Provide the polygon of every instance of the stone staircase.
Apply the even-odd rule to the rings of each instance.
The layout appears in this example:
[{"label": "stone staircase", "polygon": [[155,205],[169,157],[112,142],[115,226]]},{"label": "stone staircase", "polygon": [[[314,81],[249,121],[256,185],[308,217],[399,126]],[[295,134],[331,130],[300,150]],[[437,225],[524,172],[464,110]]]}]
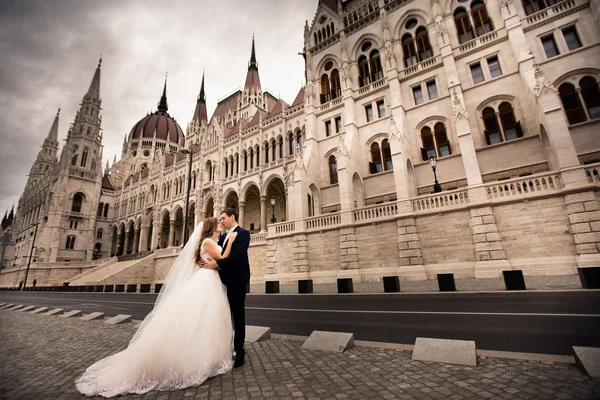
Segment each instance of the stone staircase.
[{"label": "stone staircase", "polygon": [[[113,282],[117,277],[121,276],[128,281],[136,281],[136,274],[124,273],[137,266],[144,267],[149,266],[149,261],[153,265],[154,253],[144,258],[118,262],[116,258],[112,262],[108,262],[74,277],[69,280],[69,286],[82,286],[108,284],[112,283],[121,284],[130,282]],[[140,280],[146,276],[139,276]]]}]

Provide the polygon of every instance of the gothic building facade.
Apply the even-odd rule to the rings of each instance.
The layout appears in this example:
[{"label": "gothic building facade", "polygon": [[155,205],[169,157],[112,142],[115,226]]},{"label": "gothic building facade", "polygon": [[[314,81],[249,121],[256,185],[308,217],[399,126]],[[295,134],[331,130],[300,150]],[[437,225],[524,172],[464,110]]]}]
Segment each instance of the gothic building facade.
[{"label": "gothic building facade", "polygon": [[[43,269],[77,261],[85,268],[117,255],[176,249],[185,241],[187,208],[187,232],[206,216],[218,215],[222,208],[232,206],[238,210],[240,224],[252,232],[251,253],[254,284],[272,280],[288,283],[307,278],[325,284],[346,276],[361,282],[380,281],[383,276],[399,276],[401,280],[432,279],[438,272],[453,272],[457,277],[496,278],[505,270],[522,269],[526,275],[567,275],[600,262],[599,165],[600,159],[600,89],[599,2],[595,0],[347,0],[320,0],[313,20],[304,25],[305,84],[290,104],[262,89],[253,39],[245,87],[220,101],[209,120],[206,105],[204,77],[192,119],[183,130],[168,113],[166,81],[157,111],[142,118],[124,138],[122,157],[101,171],[100,64],[71,128],[59,160],[56,134],[58,115],[37,159],[17,211],[16,236],[17,265],[22,264],[33,229],[38,222],[37,262]],[[146,280],[159,283],[165,274],[157,272]]]}]

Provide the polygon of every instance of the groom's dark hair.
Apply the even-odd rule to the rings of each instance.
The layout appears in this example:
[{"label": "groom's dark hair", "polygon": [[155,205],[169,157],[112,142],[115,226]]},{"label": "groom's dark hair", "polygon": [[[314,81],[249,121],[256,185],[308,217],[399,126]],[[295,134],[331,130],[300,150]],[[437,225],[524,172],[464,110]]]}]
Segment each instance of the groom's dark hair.
[{"label": "groom's dark hair", "polygon": [[229,217],[234,216],[236,223],[238,220],[238,216],[234,208],[226,208],[222,211]]}]

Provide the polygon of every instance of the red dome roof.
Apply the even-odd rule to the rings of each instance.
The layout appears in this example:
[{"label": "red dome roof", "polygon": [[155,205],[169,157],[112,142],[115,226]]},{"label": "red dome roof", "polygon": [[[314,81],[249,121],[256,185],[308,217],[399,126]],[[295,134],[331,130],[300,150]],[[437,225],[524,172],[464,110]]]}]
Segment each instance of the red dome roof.
[{"label": "red dome roof", "polygon": [[142,119],[134,126],[129,135],[129,141],[136,139],[154,138],[171,142],[182,145],[184,144],[184,135],[182,130],[178,123],[172,118],[171,118],[167,112],[158,111],[149,115],[148,115]]}]

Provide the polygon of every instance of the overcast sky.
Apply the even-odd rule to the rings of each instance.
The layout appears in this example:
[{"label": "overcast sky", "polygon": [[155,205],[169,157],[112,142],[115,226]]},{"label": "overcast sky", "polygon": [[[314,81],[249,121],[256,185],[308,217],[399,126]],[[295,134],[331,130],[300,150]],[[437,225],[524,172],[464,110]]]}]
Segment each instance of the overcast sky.
[{"label": "overcast sky", "polygon": [[168,72],[167,94],[170,114],[176,118],[183,130],[192,118],[204,68],[206,72],[205,87],[210,118],[217,102],[244,84],[254,31],[256,43],[256,52],[262,87],[289,103],[293,101],[304,78],[304,62],[298,52],[302,51],[304,22],[314,17],[319,0],[171,0],[167,1],[147,0],[1,0],[0,5],[0,138],[0,213],[16,205],[25,185],[29,171],[60,107],[59,139],[62,144],[80,102],[88,87],[99,59],[102,54],[101,90],[104,140],[103,168],[108,158],[111,164],[116,153],[120,159],[123,140],[137,121],[156,108],[163,88],[165,72]]}]

